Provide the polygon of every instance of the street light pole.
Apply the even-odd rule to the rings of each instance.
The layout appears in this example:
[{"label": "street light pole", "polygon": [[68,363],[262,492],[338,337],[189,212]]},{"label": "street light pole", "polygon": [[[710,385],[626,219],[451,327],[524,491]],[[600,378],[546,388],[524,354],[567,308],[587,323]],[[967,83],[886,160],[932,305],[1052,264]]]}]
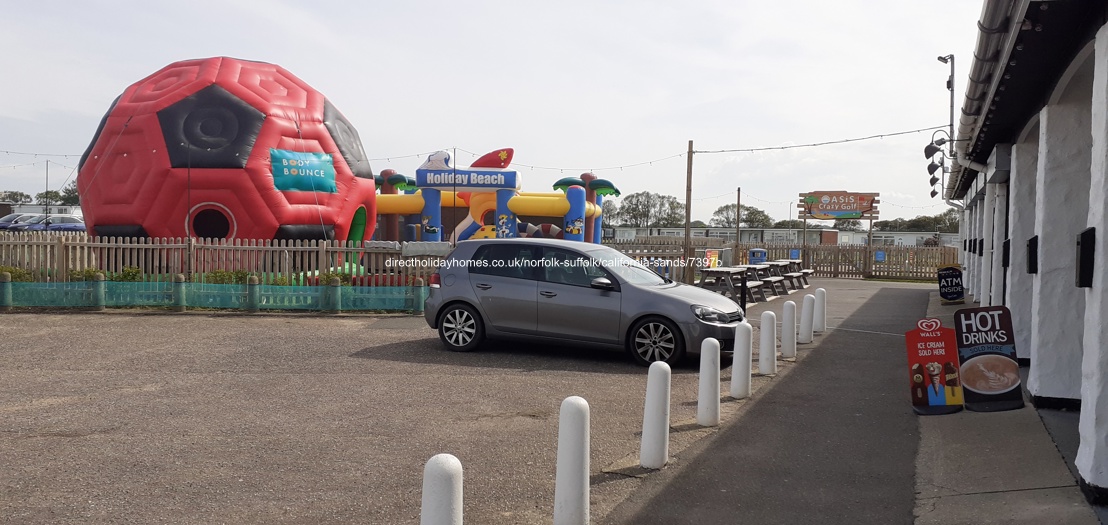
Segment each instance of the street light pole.
[{"label": "street light pole", "polygon": [[955,153],[955,138],[954,131],[955,109],[955,93],[954,89],[955,75],[955,58],[953,54],[948,55],[950,68],[950,74],[947,85],[950,95],[950,111],[949,134],[950,145],[949,150],[950,154],[949,156],[953,161]]}]

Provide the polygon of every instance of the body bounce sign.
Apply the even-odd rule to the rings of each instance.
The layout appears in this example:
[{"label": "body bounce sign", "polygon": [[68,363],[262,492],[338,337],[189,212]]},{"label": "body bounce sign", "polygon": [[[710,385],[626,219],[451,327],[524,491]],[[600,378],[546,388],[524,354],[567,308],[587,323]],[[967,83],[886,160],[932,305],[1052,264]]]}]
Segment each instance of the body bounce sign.
[{"label": "body bounce sign", "polygon": [[975,411],[996,411],[1016,409],[1023,407],[1023,400],[1010,311],[1004,306],[961,309],[955,312],[955,324],[965,397],[966,408]]},{"label": "body bounce sign", "polygon": [[910,387],[913,410],[919,415],[934,415],[954,413],[962,410],[963,394],[959,374],[957,346],[954,329],[943,327],[938,319],[927,318],[919,321],[916,329],[905,333],[908,358]]}]

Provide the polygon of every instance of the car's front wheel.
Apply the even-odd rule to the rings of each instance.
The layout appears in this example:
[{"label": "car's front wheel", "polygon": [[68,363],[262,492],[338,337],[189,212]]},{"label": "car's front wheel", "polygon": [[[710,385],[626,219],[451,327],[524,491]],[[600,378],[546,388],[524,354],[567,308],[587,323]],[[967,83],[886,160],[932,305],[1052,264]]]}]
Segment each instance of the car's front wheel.
[{"label": "car's front wheel", "polygon": [[635,361],[642,366],[647,366],[656,361],[663,361],[672,366],[681,361],[685,355],[684,341],[675,324],[667,319],[656,317],[642,319],[635,323],[629,334],[627,342],[627,350]]},{"label": "car's front wheel", "polygon": [[440,316],[438,332],[441,340],[448,350],[462,352],[467,352],[476,349],[483,339],[484,335],[484,329],[479,314],[470,306],[463,304],[455,304],[447,307]]}]

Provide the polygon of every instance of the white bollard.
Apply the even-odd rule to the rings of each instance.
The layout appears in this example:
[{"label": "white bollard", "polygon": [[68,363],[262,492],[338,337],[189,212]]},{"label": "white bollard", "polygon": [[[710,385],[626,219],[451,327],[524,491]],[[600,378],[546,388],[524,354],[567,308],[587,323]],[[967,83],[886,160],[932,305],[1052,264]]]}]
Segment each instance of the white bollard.
[{"label": "white bollard", "polygon": [[797,330],[796,319],[796,304],[792,301],[785,301],[782,314],[781,351],[783,358],[792,358],[796,357]]},{"label": "white bollard", "polygon": [[668,448],[670,413],[671,387],[671,367],[664,362],[656,361],[650,365],[648,373],[647,387],[640,452],[640,463],[643,468],[654,469],[660,469],[668,462]]},{"label": "white bollard", "polygon": [[827,328],[826,315],[827,310],[826,289],[820,288],[815,291],[815,303],[813,325],[813,331],[817,333],[825,332]]},{"label": "white bollard", "polygon": [[752,326],[744,321],[738,324],[736,328],[735,346],[733,354],[734,363],[732,369],[732,375],[730,387],[730,396],[736,399],[743,399],[749,397],[752,392],[751,378],[752,364],[752,341],[753,337]]},{"label": "white bollard", "polygon": [[763,375],[771,375],[777,373],[776,349],[776,314],[770,310],[762,313],[760,329],[761,332],[759,354],[759,372]]},{"label": "white bollard", "polygon": [[798,343],[803,344],[813,343],[814,337],[813,333],[815,302],[815,297],[810,294],[806,294],[803,300],[803,306],[801,312],[801,318],[799,326]]},{"label": "white bollard", "polygon": [[422,493],[422,500],[420,525],[463,525],[463,470],[460,462],[454,455],[444,453],[433,456],[425,465]]},{"label": "white bollard", "polygon": [[697,421],[699,425],[707,427],[718,426],[720,422],[720,342],[713,338],[708,338],[703,341],[701,348],[698,400]]},{"label": "white bollard", "polygon": [[589,419],[589,406],[586,400],[578,396],[569,396],[562,401],[560,412],[554,504],[554,525],[587,525],[589,521],[590,426]]}]

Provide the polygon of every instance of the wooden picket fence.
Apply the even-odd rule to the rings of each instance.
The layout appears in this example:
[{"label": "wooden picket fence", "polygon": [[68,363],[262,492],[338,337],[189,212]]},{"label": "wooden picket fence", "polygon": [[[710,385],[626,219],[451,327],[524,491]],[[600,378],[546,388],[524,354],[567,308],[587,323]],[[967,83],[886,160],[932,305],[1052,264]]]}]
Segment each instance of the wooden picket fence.
[{"label": "wooden picket fence", "polygon": [[[711,238],[693,238],[694,257],[701,260],[708,249],[718,251],[721,265],[749,264],[750,249],[766,249],[767,260],[786,259],[801,259],[805,268],[814,270],[817,277],[935,281],[939,268],[958,264],[958,248],[952,247],[837,245],[744,243],[738,245]],[[684,256],[683,238],[654,237],[647,240],[608,242],[604,243],[639,259],[667,261],[657,266],[679,266],[675,261]]]},{"label": "wooden picket fence", "polygon": [[450,247],[444,243],[348,243],[320,240],[271,240],[174,238],[164,239],[101,237],[36,232],[13,234],[0,232],[0,266],[27,271],[37,282],[66,282],[87,279],[93,271],[103,273],[107,279],[148,282],[171,282],[176,274],[183,274],[189,282],[208,282],[257,276],[263,284],[317,285],[320,277],[337,276],[358,286],[410,286],[427,280]]},{"label": "wooden picket fence", "polygon": [[[91,237],[83,234],[25,233],[16,234],[0,232],[0,266],[25,270],[38,282],[64,282],[87,279],[90,272],[101,272],[109,279],[169,283],[176,274],[184,274],[189,282],[210,282],[218,275],[219,279],[249,274],[258,276],[263,284],[318,285],[319,276],[340,276],[359,286],[409,286],[428,279],[449,249],[448,243],[348,243],[318,240],[170,239]],[[934,280],[938,268],[958,264],[958,248],[952,247],[770,244],[736,244],[713,238],[693,238],[693,255],[698,261],[691,265],[679,263],[684,256],[684,238],[657,237],[604,243],[644,262],[673,279],[684,278],[678,268],[697,268],[710,255],[717,256],[721,265],[748,264],[750,249],[766,249],[768,260],[802,258],[804,267],[814,270],[817,277],[848,278],[877,278],[907,280]]]}]

